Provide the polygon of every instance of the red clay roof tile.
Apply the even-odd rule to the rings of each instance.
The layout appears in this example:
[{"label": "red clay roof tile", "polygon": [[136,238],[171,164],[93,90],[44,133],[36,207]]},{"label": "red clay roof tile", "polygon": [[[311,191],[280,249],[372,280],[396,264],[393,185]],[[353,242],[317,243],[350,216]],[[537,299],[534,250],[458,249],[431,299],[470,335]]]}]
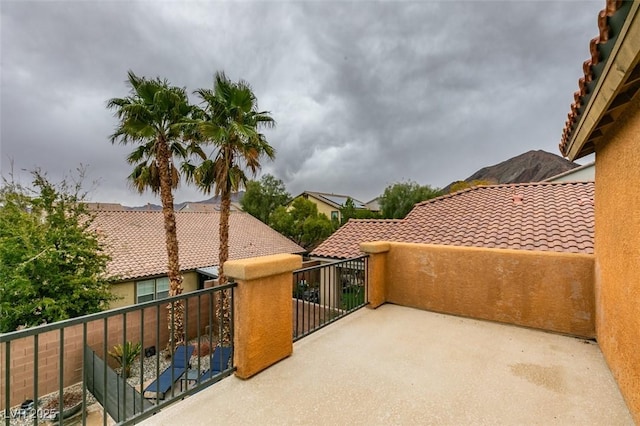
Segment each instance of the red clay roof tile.
[{"label": "red clay roof tile", "polygon": [[580,115],[580,108],[584,103],[584,99],[588,93],[588,89],[587,84],[591,83],[594,79],[593,68],[602,60],[599,47],[609,41],[611,34],[608,19],[612,16],[623,6],[623,0],[606,0],[605,9],[601,10],[598,15],[597,20],[599,35],[591,40],[589,47],[591,57],[583,63],[583,77],[579,78],[578,83],[579,90],[574,93],[574,101],[571,105],[567,120],[564,127],[559,147],[562,154],[567,155],[568,144],[573,132],[576,123]]},{"label": "red clay roof tile", "polygon": [[[541,182],[537,183],[514,184],[474,187],[417,204],[405,219],[388,221],[350,220],[310,254],[314,256],[334,258],[346,258],[362,255],[359,246],[361,242],[378,240],[464,246],[580,253],[593,253],[594,217],[593,199],[594,195],[594,182]],[[523,200],[519,203],[514,202],[514,194],[520,195]]]},{"label": "red clay roof tile", "polygon": [[[163,215],[158,211],[98,211],[92,226],[102,237],[108,253],[113,257],[107,268],[109,276],[126,279],[165,274],[167,269],[167,261]],[[220,212],[175,212],[181,270],[185,271],[218,264],[219,241],[218,236],[219,220]],[[253,217],[247,213],[233,211],[230,216],[229,225],[229,259],[237,259],[283,253],[303,253],[304,249]]]}]

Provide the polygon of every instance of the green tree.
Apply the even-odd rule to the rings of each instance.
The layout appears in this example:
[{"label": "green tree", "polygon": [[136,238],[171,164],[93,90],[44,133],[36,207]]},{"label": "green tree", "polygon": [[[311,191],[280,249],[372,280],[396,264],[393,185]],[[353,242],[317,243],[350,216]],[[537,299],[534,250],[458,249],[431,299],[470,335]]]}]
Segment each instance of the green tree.
[{"label": "green tree", "polygon": [[352,199],[349,196],[343,207],[340,208],[341,216],[341,221],[340,225],[346,223],[350,219],[376,219],[381,218],[379,214],[363,208],[357,209]]},{"label": "green tree", "polygon": [[[195,92],[202,100],[204,105],[198,112],[197,127],[200,139],[203,144],[213,146],[214,152],[197,166],[187,166],[188,174],[198,187],[208,194],[213,190],[221,199],[219,234],[219,284],[224,285],[227,281],[224,271],[224,264],[228,259],[230,202],[231,193],[242,189],[248,180],[244,170],[248,169],[254,176],[261,166],[260,161],[264,156],[272,160],[275,156],[275,150],[259,130],[265,127],[272,127],[276,124],[268,111],[258,111],[257,99],[248,83],[241,80],[236,83],[230,81],[223,72],[217,72],[214,77],[214,89],[200,89]],[[229,302],[226,294],[222,294],[217,309],[219,314],[225,317],[229,315]],[[222,339],[223,343],[228,343],[230,337],[229,322],[225,322]]]},{"label": "green tree", "polygon": [[340,208],[341,218],[341,224],[346,223],[350,219],[356,217],[357,212],[354,201],[349,197],[348,197],[344,205]]},{"label": "green tree", "polygon": [[482,186],[493,185],[497,183],[497,182],[490,180],[477,179],[469,182],[465,181],[457,181],[451,185],[449,193],[452,193],[475,186]]},{"label": "green tree", "polygon": [[0,193],[0,332],[10,332],[19,327],[29,327],[53,322],[101,311],[114,299],[105,277],[109,256],[104,252],[96,234],[90,230],[92,216],[88,214],[82,201],[81,182],[70,186],[65,180],[56,185],[49,182],[44,174],[37,170],[33,174],[33,190],[29,190],[15,183],[4,180]]},{"label": "green tree", "polygon": [[433,188],[428,185],[421,186],[415,182],[409,181],[405,182],[396,183],[387,187],[380,199],[380,204],[382,217],[390,219],[400,219],[405,217],[412,209],[416,203],[433,198],[441,194],[438,188]]},{"label": "green tree", "polygon": [[[148,189],[160,196],[163,212],[170,287],[169,296],[182,294],[182,277],[180,273],[178,245],[174,207],[173,189],[178,186],[180,180],[179,167],[175,166],[174,159],[184,162],[191,152],[200,152],[195,143],[185,144],[185,131],[192,108],[189,104],[185,89],[172,86],[165,80],[139,77],[129,70],[128,75],[130,95],[123,98],[114,98],[108,101],[107,107],[114,110],[119,123],[110,139],[112,143],[118,142],[123,145],[133,144],[137,146],[127,158],[128,163],[134,165],[134,169],[128,178],[133,187],[141,193]],[[183,306],[181,302],[171,303],[168,315],[174,317],[176,343],[183,341]]]},{"label": "green tree", "polygon": [[331,235],[335,228],[333,224],[325,214],[319,213],[317,207],[313,202],[300,198],[296,198],[291,204],[290,210],[282,206],[277,208],[270,217],[270,225],[276,230],[310,251]]},{"label": "green tree", "polygon": [[286,205],[291,196],[286,190],[283,181],[267,173],[258,181],[253,180],[246,183],[246,191],[241,201],[242,209],[265,223],[269,224],[269,217],[277,207]]}]

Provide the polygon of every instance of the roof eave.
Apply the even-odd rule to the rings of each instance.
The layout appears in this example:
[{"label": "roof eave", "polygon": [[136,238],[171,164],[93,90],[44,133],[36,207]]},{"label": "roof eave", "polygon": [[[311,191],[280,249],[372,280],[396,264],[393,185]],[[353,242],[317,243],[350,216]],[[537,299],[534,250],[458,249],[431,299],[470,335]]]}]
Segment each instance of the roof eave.
[{"label": "roof eave", "polygon": [[611,108],[613,102],[620,93],[625,82],[638,64],[640,57],[640,17],[638,13],[640,2],[633,2],[603,70],[602,74],[598,80],[590,99],[579,119],[563,153],[572,161],[578,159],[594,152],[595,148],[594,134],[598,130],[598,126],[603,118]]}]

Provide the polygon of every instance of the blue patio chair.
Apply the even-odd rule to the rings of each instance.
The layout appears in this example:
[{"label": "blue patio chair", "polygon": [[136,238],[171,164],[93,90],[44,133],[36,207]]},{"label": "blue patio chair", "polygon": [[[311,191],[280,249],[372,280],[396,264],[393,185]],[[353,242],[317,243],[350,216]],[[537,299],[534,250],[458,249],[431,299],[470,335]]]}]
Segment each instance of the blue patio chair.
[{"label": "blue patio chair", "polygon": [[232,347],[216,347],[211,357],[210,368],[204,372],[201,376],[201,381],[211,378],[220,373],[228,368],[228,367],[232,352]]},{"label": "blue patio chair", "polygon": [[190,359],[194,351],[194,346],[177,346],[171,361],[171,365],[165,369],[155,381],[145,388],[144,395],[147,398],[155,398],[164,399],[164,396],[178,379],[183,375],[190,365]]}]

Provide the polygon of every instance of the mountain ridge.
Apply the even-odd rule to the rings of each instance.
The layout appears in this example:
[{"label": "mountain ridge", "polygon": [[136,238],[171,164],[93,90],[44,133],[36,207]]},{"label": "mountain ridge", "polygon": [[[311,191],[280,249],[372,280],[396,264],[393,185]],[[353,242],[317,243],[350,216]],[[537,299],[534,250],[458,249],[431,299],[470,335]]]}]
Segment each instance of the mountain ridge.
[{"label": "mountain ridge", "polygon": [[455,181],[443,188],[443,193],[448,193],[452,186],[459,182],[465,182],[469,183],[476,180],[488,181],[497,184],[538,182],[580,166],[579,164],[572,162],[552,153],[547,152],[543,150],[531,150],[493,165],[484,167],[480,169],[462,181]]}]

